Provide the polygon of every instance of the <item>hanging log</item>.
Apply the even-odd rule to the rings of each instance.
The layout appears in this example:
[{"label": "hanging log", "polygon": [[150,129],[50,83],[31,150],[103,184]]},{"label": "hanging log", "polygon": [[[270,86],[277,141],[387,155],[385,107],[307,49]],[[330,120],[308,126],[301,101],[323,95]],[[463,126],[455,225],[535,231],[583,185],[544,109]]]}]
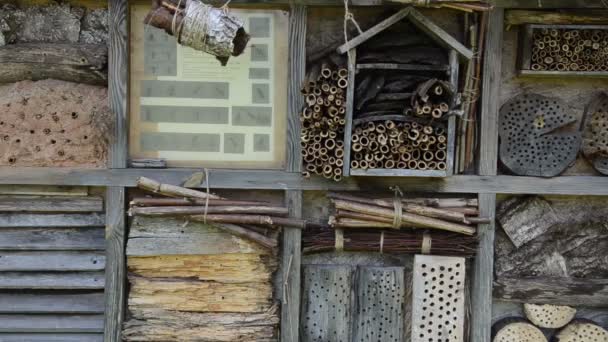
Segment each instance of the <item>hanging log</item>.
[{"label": "hanging log", "polygon": [[163,184],[154,180],[144,177],[139,177],[137,180],[137,186],[141,189],[149,191],[171,197],[186,198],[200,198],[221,199],[220,197],[215,195],[190,189],[172,185],[168,184]]}]

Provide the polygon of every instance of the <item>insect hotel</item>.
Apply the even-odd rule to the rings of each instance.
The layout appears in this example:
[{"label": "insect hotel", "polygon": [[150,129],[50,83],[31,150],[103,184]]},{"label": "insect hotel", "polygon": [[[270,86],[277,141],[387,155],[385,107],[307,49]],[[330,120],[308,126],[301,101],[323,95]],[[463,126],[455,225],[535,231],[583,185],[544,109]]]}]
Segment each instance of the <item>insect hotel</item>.
[{"label": "insect hotel", "polygon": [[115,341],[311,342],[390,341],[398,342],[608,342],[608,77],[608,7],[604,1],[442,0],[229,0],[6,0],[0,6],[0,342],[68,342]]}]

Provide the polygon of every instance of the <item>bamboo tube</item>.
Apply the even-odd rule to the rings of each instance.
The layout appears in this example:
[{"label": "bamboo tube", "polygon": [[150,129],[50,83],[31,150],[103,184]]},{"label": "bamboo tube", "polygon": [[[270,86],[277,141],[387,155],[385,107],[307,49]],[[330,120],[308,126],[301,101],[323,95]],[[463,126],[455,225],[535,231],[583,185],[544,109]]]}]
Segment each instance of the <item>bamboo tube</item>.
[{"label": "bamboo tube", "polygon": [[[301,229],[305,229],[306,225],[305,221],[291,218],[285,218],[262,215],[226,215],[213,214],[209,215],[206,215],[206,222],[223,223],[246,224],[263,225],[273,227],[284,226]],[[201,222],[205,221],[205,215],[194,215],[189,218],[194,221]]]},{"label": "bamboo tube", "polygon": [[141,189],[164,195],[170,197],[193,198],[201,198],[218,199],[222,199],[219,196],[186,188],[181,187],[168,184],[163,184],[154,180],[144,177],[139,177],[137,180],[137,187]]}]

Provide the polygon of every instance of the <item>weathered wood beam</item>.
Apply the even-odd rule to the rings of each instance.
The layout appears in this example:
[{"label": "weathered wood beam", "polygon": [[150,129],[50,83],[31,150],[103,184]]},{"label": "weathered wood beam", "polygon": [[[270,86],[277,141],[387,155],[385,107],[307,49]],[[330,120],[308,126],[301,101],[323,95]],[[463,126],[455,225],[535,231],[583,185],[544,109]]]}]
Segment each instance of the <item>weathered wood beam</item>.
[{"label": "weathered wood beam", "polygon": [[47,228],[52,227],[104,227],[104,217],[100,213],[78,214],[41,214],[19,213],[0,213],[0,227],[6,228],[13,227],[43,227]]},{"label": "weathered wood beam", "polygon": [[0,197],[0,212],[98,212],[103,211],[103,199],[100,197],[76,197],[72,196],[68,197],[45,197],[20,196],[18,197]]},{"label": "weathered wood beam", "polygon": [[[45,294],[37,293],[33,294],[27,293],[6,293],[0,294],[0,301],[3,305],[0,308],[0,313],[29,313],[36,314],[51,313],[58,314],[62,313],[79,314],[95,314],[93,313],[103,314],[103,293],[97,292],[95,293],[88,293],[66,294],[62,293],[56,294]],[[3,336],[0,336],[1,341]]]},{"label": "weathered wood beam", "polygon": [[[102,332],[103,326],[103,315],[95,315],[0,315],[0,332],[21,332],[44,333],[95,333]],[[1,335],[2,341],[6,341]],[[24,341],[30,339],[21,339]]]},{"label": "weathered wood beam", "polygon": [[593,10],[589,11],[583,10],[577,11],[573,10],[563,11],[521,10],[509,10],[505,12],[505,25],[538,24],[604,24],[608,23],[608,10]]},{"label": "weathered wood beam", "polygon": [[0,47],[0,83],[8,83],[29,80],[56,79],[73,82],[97,85],[107,85],[106,67],[107,63],[107,49],[106,45],[56,43],[24,43]]},{"label": "weathered wood beam", "polygon": [[81,251],[25,251],[11,252],[3,251],[0,260],[0,271],[25,271],[29,272],[34,271],[51,271],[55,272],[76,271],[103,271],[105,267],[105,256],[103,252]]},{"label": "weathered wood beam", "polygon": [[3,272],[0,278],[0,289],[16,289],[59,290],[96,290],[104,288],[104,271],[98,272]]},{"label": "weathered wood beam", "polygon": [[562,305],[589,307],[608,307],[608,279],[553,278],[533,277],[535,278],[498,278],[494,283],[494,290],[493,294],[494,298],[501,300],[528,303]]},{"label": "weathered wood beam", "polygon": [[103,333],[58,333],[54,332],[52,333],[0,333],[0,340],[7,342],[19,342],[23,341],[34,342],[103,342]]}]

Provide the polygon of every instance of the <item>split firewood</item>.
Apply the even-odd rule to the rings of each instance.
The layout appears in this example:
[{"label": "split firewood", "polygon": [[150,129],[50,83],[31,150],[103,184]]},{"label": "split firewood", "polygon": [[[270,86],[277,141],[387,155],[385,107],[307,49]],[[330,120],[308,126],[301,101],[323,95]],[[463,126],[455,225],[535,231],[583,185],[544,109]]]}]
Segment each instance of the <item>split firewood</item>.
[{"label": "split firewood", "polygon": [[551,305],[547,304],[543,305],[529,304],[525,303],[524,306],[524,311],[528,319],[537,326],[541,328],[561,328],[570,322],[574,317],[577,311],[576,309],[568,306]]},{"label": "split firewood", "polygon": [[492,342],[547,342],[547,339],[541,330],[526,320],[519,318],[506,318],[494,324],[492,328]]},{"label": "split firewood", "polygon": [[514,245],[518,248],[545,233],[553,226],[559,223],[560,219],[549,202],[540,197],[534,196],[522,200],[515,197],[505,202],[501,207],[497,216],[499,223]]},{"label": "split firewood", "polygon": [[576,320],[569,324],[559,332],[558,332],[554,338],[555,342],[587,342],[594,341],[608,342],[608,331],[600,326],[589,320]]}]

